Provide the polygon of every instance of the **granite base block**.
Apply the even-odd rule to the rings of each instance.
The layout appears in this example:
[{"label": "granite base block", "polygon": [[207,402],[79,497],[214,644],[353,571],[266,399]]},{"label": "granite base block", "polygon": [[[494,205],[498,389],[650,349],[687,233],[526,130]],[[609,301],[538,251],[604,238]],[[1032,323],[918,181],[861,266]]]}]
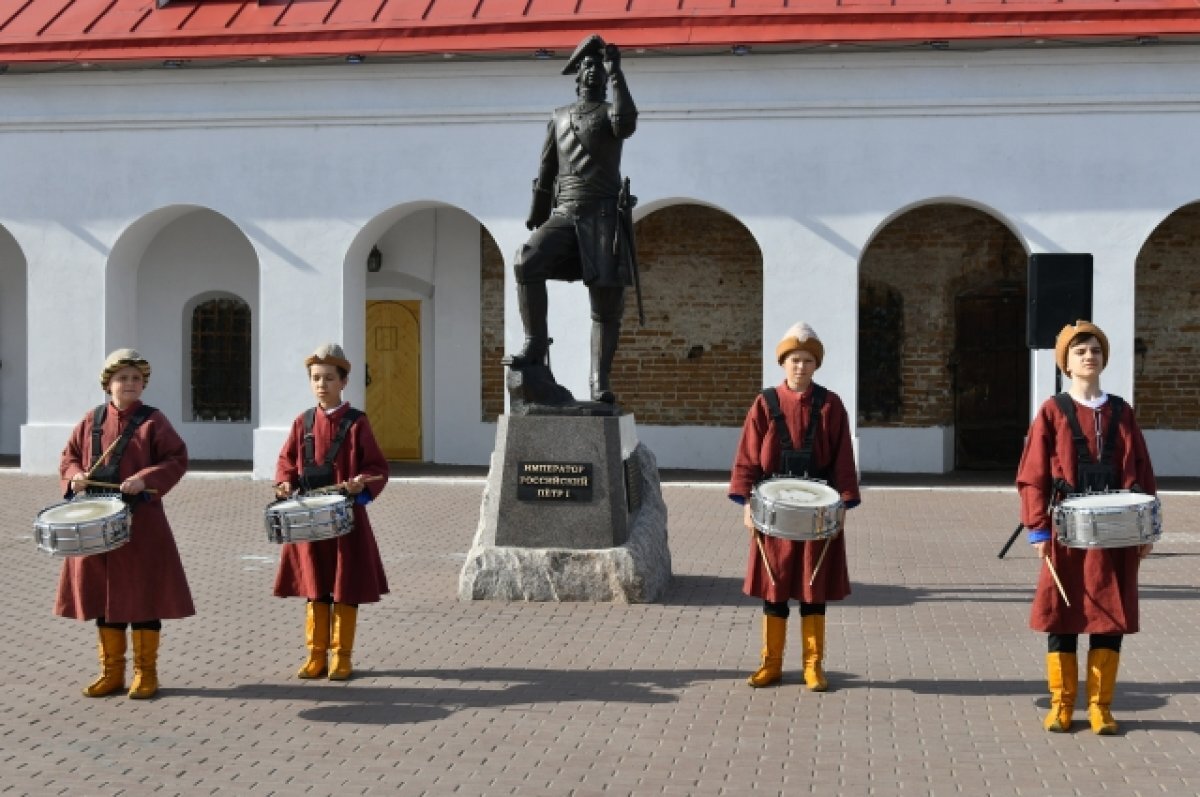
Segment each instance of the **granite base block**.
[{"label": "granite base block", "polygon": [[[490,478],[482,500],[480,522],[473,547],[468,553],[459,579],[459,598],[463,600],[556,601],[582,601],[644,603],[657,601],[665,595],[671,579],[671,562],[667,530],[667,510],[662,498],[656,462],[652,452],[639,442],[630,456],[638,459],[641,484],[641,504],[630,517],[627,542],[619,546],[595,549],[501,546],[493,544],[499,501],[496,481]],[[498,450],[493,456],[492,472],[503,467]]]}]

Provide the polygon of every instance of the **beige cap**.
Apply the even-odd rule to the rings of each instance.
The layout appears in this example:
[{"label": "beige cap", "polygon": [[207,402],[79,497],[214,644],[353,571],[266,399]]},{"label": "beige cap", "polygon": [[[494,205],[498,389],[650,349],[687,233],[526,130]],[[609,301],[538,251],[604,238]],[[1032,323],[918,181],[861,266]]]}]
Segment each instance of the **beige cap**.
[{"label": "beige cap", "polygon": [[824,352],[823,345],[813,329],[806,322],[800,321],[789,328],[776,347],[777,364],[781,364],[789,353],[798,349],[807,351],[813,355],[819,368],[823,362]]},{"label": "beige cap", "polygon": [[341,368],[348,374],[351,370],[351,366],[341,346],[335,343],[328,343],[320,346],[310,355],[304,361],[306,368],[315,364],[331,365]]},{"label": "beige cap", "polygon": [[131,366],[137,368],[143,375],[144,383],[148,384],[152,369],[148,361],[139,354],[134,348],[121,348],[110,353],[106,359],[100,375],[100,383],[103,389],[107,391],[112,376],[123,367]]}]

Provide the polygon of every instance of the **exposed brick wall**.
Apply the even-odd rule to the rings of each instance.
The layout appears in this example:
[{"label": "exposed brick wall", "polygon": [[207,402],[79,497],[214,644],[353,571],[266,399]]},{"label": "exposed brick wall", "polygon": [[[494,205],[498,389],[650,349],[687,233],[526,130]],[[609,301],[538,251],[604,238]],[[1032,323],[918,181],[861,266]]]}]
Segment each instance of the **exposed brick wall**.
[{"label": "exposed brick wall", "polygon": [[644,424],[740,427],[754,395],[761,388],[762,258],[757,243],[741,223],[723,212],[695,205],[675,205],[650,214],[635,225],[647,327],[638,327],[635,296],[628,292],[621,339],[612,374],[613,387],[623,405]]},{"label": "exposed brick wall", "polygon": [[[860,272],[860,305],[867,286],[894,288],[902,294],[904,339],[901,344],[901,401],[898,416],[887,420],[858,417],[862,427],[919,427],[952,425],[954,417],[952,374],[948,367],[955,343],[954,302],[960,292],[1005,280],[1023,282],[1026,277],[1026,253],[1018,240],[1003,224],[979,210],[948,203],[922,207],[900,216],[879,233],[863,255]],[[860,362],[860,372],[869,372]]]},{"label": "exposed brick wall", "polygon": [[1145,243],[1136,261],[1135,338],[1145,344],[1145,355],[1135,355],[1134,369],[1135,375],[1134,401],[1140,426],[1145,428],[1200,431],[1200,371],[1196,364],[1196,355],[1200,350],[1200,203],[1178,210],[1164,221]]},{"label": "exposed brick wall", "polygon": [[481,230],[481,284],[480,288],[481,300],[480,361],[481,381],[481,421],[494,423],[504,410],[504,384],[505,370],[500,363],[504,353],[504,290],[505,268],[504,261],[496,242],[486,230]]}]

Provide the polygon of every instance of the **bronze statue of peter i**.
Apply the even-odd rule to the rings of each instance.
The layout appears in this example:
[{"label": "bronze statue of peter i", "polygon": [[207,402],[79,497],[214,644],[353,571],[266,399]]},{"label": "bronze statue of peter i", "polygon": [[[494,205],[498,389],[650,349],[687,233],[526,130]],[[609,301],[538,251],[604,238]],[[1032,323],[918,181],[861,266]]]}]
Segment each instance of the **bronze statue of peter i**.
[{"label": "bronze statue of peter i", "polygon": [[[636,132],[637,110],[621,69],[619,49],[593,33],[576,48],[562,74],[576,74],[577,101],[554,111],[543,146],[527,227],[534,232],[517,254],[515,268],[520,314],[524,325],[525,341],[522,350],[510,358],[512,369],[545,363],[548,348],[546,279],[582,281],[588,286],[592,323],[591,340],[590,387],[592,401],[616,403],[609,378],[619,338],[626,286],[632,286],[636,270],[630,198],[622,188],[620,165],[623,141]],[[608,82],[612,82],[613,102],[606,101]]]}]

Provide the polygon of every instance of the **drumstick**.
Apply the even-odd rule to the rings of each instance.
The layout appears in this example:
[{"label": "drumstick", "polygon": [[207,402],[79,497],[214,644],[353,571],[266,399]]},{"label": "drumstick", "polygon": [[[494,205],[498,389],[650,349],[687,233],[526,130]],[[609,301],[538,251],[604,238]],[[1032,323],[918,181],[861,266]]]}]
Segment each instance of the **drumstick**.
[{"label": "drumstick", "polygon": [[813,585],[829,547],[832,537],[825,538],[826,539],[820,555],[810,578],[809,586]]},{"label": "drumstick", "polygon": [[[322,494],[336,492],[343,489],[347,489],[352,480],[349,480],[341,483],[308,491],[308,495]],[[363,483],[378,481],[386,477],[375,475],[370,475],[362,478]]]},{"label": "drumstick", "polygon": [[762,561],[767,572],[772,586],[776,585],[776,580],[771,567],[768,556],[762,541],[760,533],[757,528],[753,531],[753,536],[759,550]]},{"label": "drumstick", "polygon": [[118,436],[104,451],[92,467],[84,475],[85,480],[90,478],[105,460],[121,440],[121,436]]},{"label": "drumstick", "polygon": [[1049,557],[1044,557],[1043,560],[1046,564],[1049,570],[1061,596],[1068,607],[1072,606],[1065,592],[1064,588],[1054,567]]},{"label": "drumstick", "polygon": [[[89,486],[94,486],[120,490],[121,485],[119,484],[105,482],[95,481],[85,478],[84,483]],[[158,489],[146,488],[142,492],[153,493],[157,493]]]}]

